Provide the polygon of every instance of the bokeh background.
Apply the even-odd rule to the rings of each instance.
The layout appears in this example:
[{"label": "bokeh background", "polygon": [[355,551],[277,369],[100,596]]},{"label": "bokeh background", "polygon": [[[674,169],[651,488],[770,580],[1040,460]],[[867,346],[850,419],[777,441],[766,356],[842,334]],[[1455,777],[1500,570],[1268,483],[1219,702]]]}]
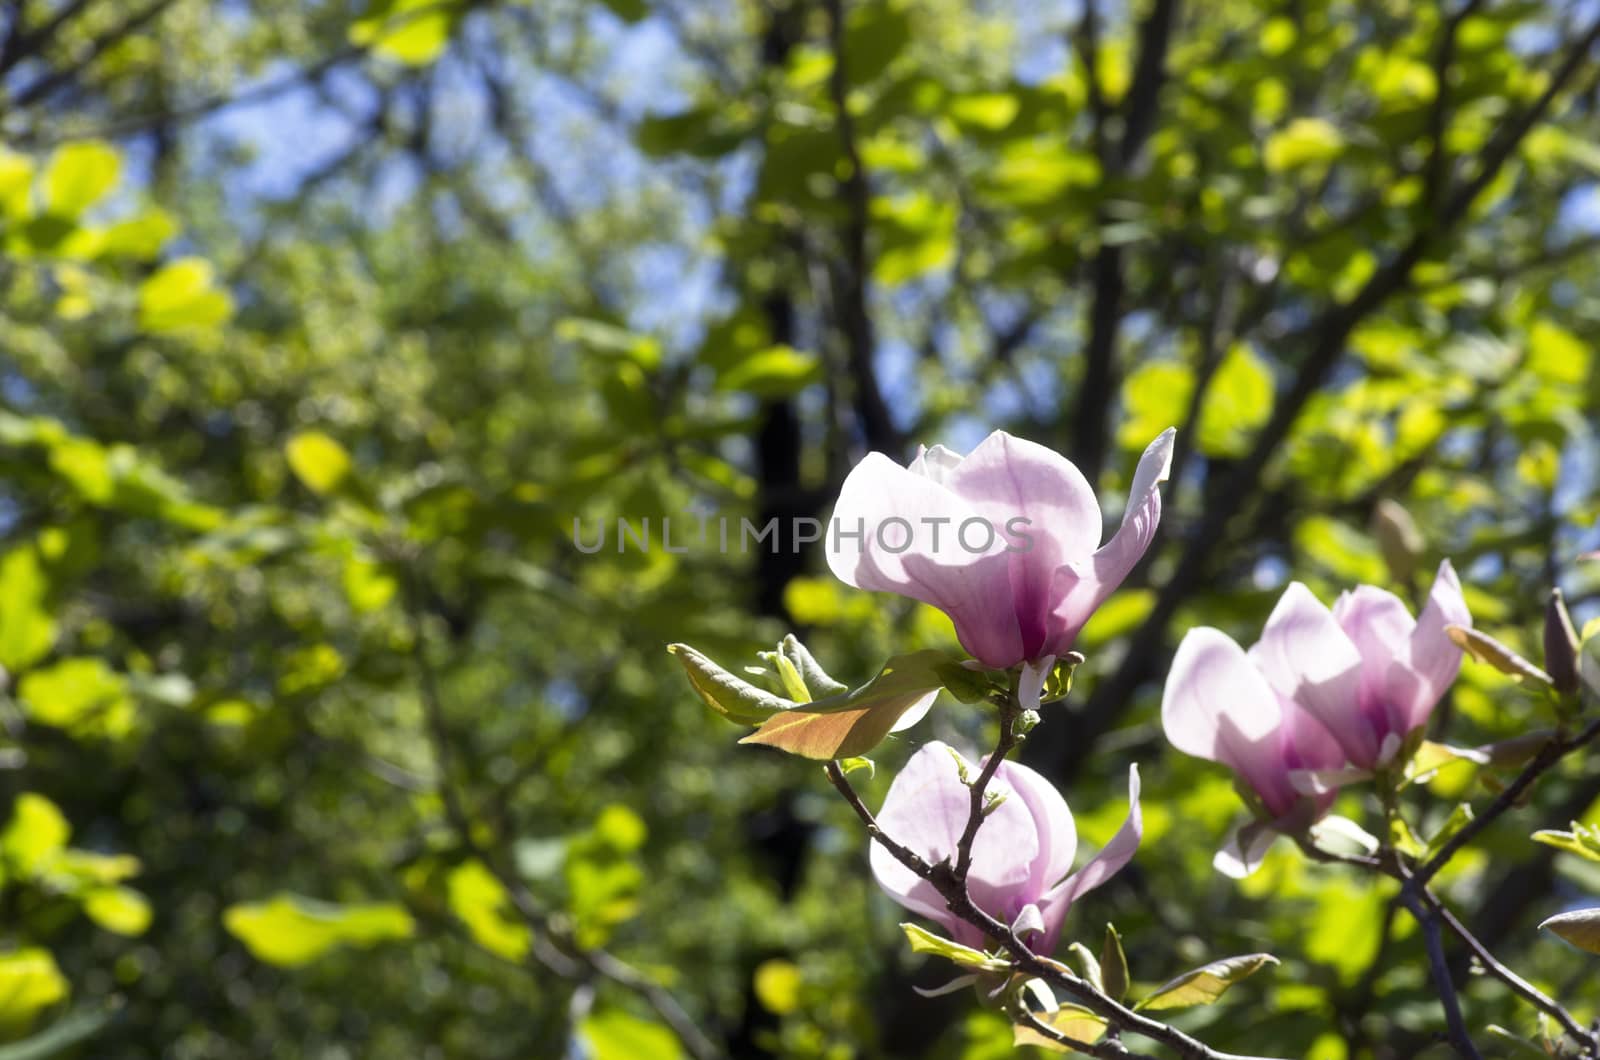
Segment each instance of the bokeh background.
[{"label": "bokeh background", "polygon": [[[1074,910],[1068,938],[1121,929],[1135,978],[1155,982],[1211,956],[1270,949],[1284,962],[1180,1022],[1222,1048],[1318,1059],[1428,1056],[1440,1020],[1417,938],[1385,887],[1280,849],[1244,884],[1214,874],[1210,854],[1242,808],[1224,771],[1167,750],[1155,714],[1175,636],[1203,622],[1250,642],[1284,583],[1299,577],[1324,596],[1365,581],[1417,598],[1441,556],[1453,557],[1480,625],[1536,657],[1545,590],[1559,583],[1587,618],[1600,580],[1575,560],[1596,546],[1600,212],[1595,3],[1530,2],[766,0],[13,0],[0,10],[0,1035],[1,1057],[354,1058],[996,1057],[1013,1055],[1007,1024],[967,994],[921,999],[951,973],[912,955],[866,872],[865,838],[814,764],[749,747],[696,701],[663,646],[687,640],[734,668],[794,630],[836,676],[862,681],[892,652],[954,643],[937,612],[839,586],[814,546],[737,550],[738,519],[824,517],[843,474],[870,448],[907,458],[918,442],[966,448],[998,426],[1062,450],[1099,486],[1113,526],[1138,452],[1165,426],[1180,430],[1159,545],[1084,634],[1078,686],[1029,739],[1023,758],[1063,787],[1087,842],[1103,842],[1122,819],[1127,762],[1145,773],[1145,846],[1131,868]],[[1600,767],[1569,764],[1440,879],[1445,894],[1506,962],[1593,1018],[1596,964],[1533,926],[1600,891],[1593,867],[1527,840],[1532,829],[1600,819]],[[1471,745],[1549,724],[1532,697],[1470,663],[1433,736]],[[923,740],[981,746],[985,719],[951,701],[879,752],[869,803]],[[1407,804],[1423,838],[1488,779],[1449,769]],[[1536,1021],[1492,980],[1464,986],[1473,1018],[1536,1038]],[[700,516],[733,521],[734,547],[660,548],[662,519],[680,536]],[[616,518],[655,527],[654,548],[616,550]],[[1373,822],[1359,792],[1339,809]]]}]

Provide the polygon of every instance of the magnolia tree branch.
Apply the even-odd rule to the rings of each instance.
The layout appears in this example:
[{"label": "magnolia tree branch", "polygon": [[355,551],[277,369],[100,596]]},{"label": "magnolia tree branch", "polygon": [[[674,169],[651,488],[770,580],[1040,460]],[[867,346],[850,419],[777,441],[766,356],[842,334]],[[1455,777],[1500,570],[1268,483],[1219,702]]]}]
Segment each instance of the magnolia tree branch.
[{"label": "magnolia tree branch", "polygon": [[1425,906],[1413,891],[1408,888],[1403,893],[1403,903],[1422,928],[1432,976],[1444,1009],[1449,1041],[1458,1054],[1466,1060],[1483,1060],[1467,1029],[1443,948],[1439,921],[1436,913]]},{"label": "magnolia tree branch", "polygon": [[1480,1057],[1461,1020],[1459,1002],[1442,949],[1441,926],[1459,938],[1487,973],[1505,984],[1512,992],[1552,1019],[1591,1057],[1600,1057],[1600,1031],[1584,1026],[1561,1003],[1546,994],[1501,962],[1428,886],[1429,882],[1457,853],[1514,806],[1533,785],[1567,755],[1590,744],[1600,733],[1600,720],[1595,720],[1575,734],[1556,733],[1538,752],[1511,783],[1499,793],[1487,808],[1448,840],[1433,857],[1410,869],[1392,847],[1373,856],[1339,854],[1321,849],[1304,836],[1297,839],[1302,849],[1315,860],[1345,865],[1390,876],[1402,884],[1399,900],[1423,928],[1433,976],[1443,1002],[1451,1043],[1463,1057]]},{"label": "magnolia tree branch", "polygon": [[[934,864],[886,834],[836,762],[826,764],[827,777],[864,824],[869,836],[912,872],[933,885],[955,915],[1001,944],[1018,972],[1042,980],[1070,996],[1079,1005],[1103,1019],[1114,1031],[1134,1033],[1167,1047],[1184,1060],[1268,1060],[1220,1052],[1181,1031],[1133,1011],[1102,992],[1062,963],[1033,952],[1011,928],[974,904],[965,882],[971,866],[971,844],[983,820],[986,790],[1005,754],[1015,746],[1014,721],[1021,712],[1014,697],[1010,697],[1001,708],[1001,733],[996,746],[979,775],[971,781],[972,799],[967,825],[958,844],[955,865],[947,860]],[[1112,1038],[1085,1048],[1073,1043],[1073,1047],[1097,1057],[1138,1057]]]},{"label": "magnolia tree branch", "polygon": [[427,652],[421,593],[412,568],[402,565],[405,605],[411,628],[413,661],[416,667],[428,743],[435,762],[437,792],[453,835],[460,847],[483,865],[500,884],[530,935],[530,956],[551,973],[566,979],[584,981],[600,978],[633,993],[643,1000],[676,1036],[693,1060],[711,1060],[724,1054],[700,1028],[671,991],[604,949],[579,946],[569,931],[553,922],[526,884],[489,843],[482,842],[454,780],[453,747],[435,668]]}]

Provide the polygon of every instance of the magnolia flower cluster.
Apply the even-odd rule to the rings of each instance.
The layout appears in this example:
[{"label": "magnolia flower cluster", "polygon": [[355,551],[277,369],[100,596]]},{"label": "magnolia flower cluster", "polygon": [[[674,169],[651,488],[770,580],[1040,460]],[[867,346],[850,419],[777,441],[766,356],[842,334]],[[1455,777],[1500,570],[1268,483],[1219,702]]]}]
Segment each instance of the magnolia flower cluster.
[{"label": "magnolia flower cluster", "polygon": [[1471,619],[1455,572],[1447,559],[1441,563],[1425,607],[1416,619],[1399,597],[1368,584],[1341,594],[1330,611],[1301,582],[1292,583],[1281,596],[1256,643],[1247,652],[1221,631],[1208,627],[1193,628],[1184,636],[1168,675],[1162,705],[1163,728],[1170,742],[1182,752],[1228,765],[1255,794],[1266,828],[1254,830],[1249,840],[1226,846],[1217,866],[1238,875],[1250,871],[1276,832],[1300,832],[1326,813],[1338,785],[1368,777],[1401,761],[1402,749],[1410,749],[1460,669],[1463,651],[1447,635],[1447,626],[1470,626]]},{"label": "magnolia flower cluster", "polygon": [[[1096,611],[1148,550],[1161,515],[1160,485],[1169,474],[1174,432],[1168,429],[1149,444],[1138,464],[1118,530],[1101,545],[1102,512],[1087,479],[1068,460],[1046,448],[996,431],[964,458],[941,447],[922,450],[907,468],[872,453],[848,475],[833,515],[868,532],[830,537],[827,556],[833,572],[849,585],[911,597],[946,612],[976,667],[1015,672],[1019,705],[1036,708],[1046,677]],[[1247,873],[1276,832],[1301,832],[1326,814],[1339,785],[1394,767],[1413,748],[1433,709],[1456,676],[1462,656],[1446,627],[1471,625],[1456,573],[1445,560],[1418,618],[1395,595],[1369,585],[1342,594],[1330,610],[1298,581],[1283,592],[1257,643],[1246,651],[1220,630],[1202,626],[1184,636],[1167,680],[1161,709],[1165,734],[1178,750],[1231,767],[1252,797],[1259,821],[1217,859],[1224,872]],[[1063,798],[1043,776],[1017,763],[1001,762],[989,787],[997,799],[974,838],[968,887],[974,904],[1046,953],[1055,946],[1072,902],[1119,870],[1133,857],[1142,835],[1137,767],[1130,770],[1129,817],[1109,845],[1074,874],[1076,840],[1073,818]],[[971,807],[970,777],[980,770],[937,741],[920,749],[893,783],[878,819],[886,833],[931,863],[956,859]],[[939,922],[959,943],[981,945],[981,932],[953,914],[935,888],[875,844],[869,856],[877,882],[901,906]],[[977,549],[961,536],[936,530],[975,524],[1027,531],[1026,546],[994,533]],[[919,703],[897,729],[920,719],[928,704]]]}]

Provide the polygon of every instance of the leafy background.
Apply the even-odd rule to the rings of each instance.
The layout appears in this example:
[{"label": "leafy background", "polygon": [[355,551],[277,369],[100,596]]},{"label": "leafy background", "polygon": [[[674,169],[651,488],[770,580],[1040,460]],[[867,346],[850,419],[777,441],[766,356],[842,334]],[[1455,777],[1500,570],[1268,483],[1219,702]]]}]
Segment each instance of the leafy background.
[{"label": "leafy background", "polygon": [[[871,447],[905,458],[919,440],[967,447],[998,426],[1062,449],[1100,486],[1111,521],[1143,445],[1173,423],[1181,440],[1159,548],[1084,634],[1078,688],[1031,737],[1023,758],[1062,785],[1090,842],[1115,830],[1128,760],[1144,766],[1147,832],[1135,866],[1075,911],[1067,933],[1093,941],[1115,920],[1137,981],[1157,982],[1210,956],[1270,949],[1284,963],[1180,1022],[1221,1048],[1314,1058],[1427,1056],[1440,1021],[1417,939],[1383,888],[1282,850],[1243,885],[1212,873],[1209,856],[1241,807],[1222,771],[1168,751],[1155,717],[1174,636],[1202,622],[1250,639],[1290,577],[1325,597],[1359,580],[1415,596],[1441,555],[1456,560],[1480,625],[1535,656],[1545,589],[1558,582],[1587,618],[1600,580],[1573,560],[1594,547],[1600,220],[1591,3],[955,2],[951,0],[312,0],[19,0],[0,13],[0,721],[0,1056],[676,1058],[686,1048],[649,999],[670,989],[720,1053],[796,1057],[1011,1055],[1010,1029],[966,995],[921,1000],[949,969],[913,956],[865,871],[864,838],[811,764],[750,747],[697,703],[662,648],[682,639],[732,665],[797,630],[835,675],[862,680],[891,652],[953,643],[937,613],[842,588],[814,548],[617,551],[614,522],[821,517],[851,463]],[[1593,960],[1533,928],[1600,889],[1584,861],[1527,841],[1533,828],[1600,822],[1600,771],[1575,762],[1439,881],[1466,920],[1513,966],[1593,1018]],[[1547,724],[1532,698],[1470,664],[1434,734],[1474,744]],[[952,701],[879,755],[870,803],[921,740],[979,745],[983,719]],[[1455,768],[1412,797],[1409,813],[1424,838],[1485,780]],[[1481,976],[1465,987],[1474,1019],[1534,1037],[1533,1016]],[[573,547],[574,523],[613,534],[593,556]],[[1340,810],[1376,819],[1356,794]]]}]

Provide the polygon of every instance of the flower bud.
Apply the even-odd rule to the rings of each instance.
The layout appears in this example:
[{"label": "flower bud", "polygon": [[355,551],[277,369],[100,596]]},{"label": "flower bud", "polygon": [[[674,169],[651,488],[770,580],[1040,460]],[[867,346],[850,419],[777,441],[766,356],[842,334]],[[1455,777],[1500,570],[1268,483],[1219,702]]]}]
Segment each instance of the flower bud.
[{"label": "flower bud", "polygon": [[1426,546],[1422,533],[1408,510],[1392,499],[1385,498],[1378,501],[1371,514],[1370,529],[1379,546],[1393,580],[1404,585],[1410,585]]},{"label": "flower bud", "polygon": [[1555,587],[1551,592],[1546,607],[1544,633],[1544,654],[1545,668],[1556,690],[1565,694],[1575,692],[1579,686],[1578,658],[1579,640],[1560,589]]}]

